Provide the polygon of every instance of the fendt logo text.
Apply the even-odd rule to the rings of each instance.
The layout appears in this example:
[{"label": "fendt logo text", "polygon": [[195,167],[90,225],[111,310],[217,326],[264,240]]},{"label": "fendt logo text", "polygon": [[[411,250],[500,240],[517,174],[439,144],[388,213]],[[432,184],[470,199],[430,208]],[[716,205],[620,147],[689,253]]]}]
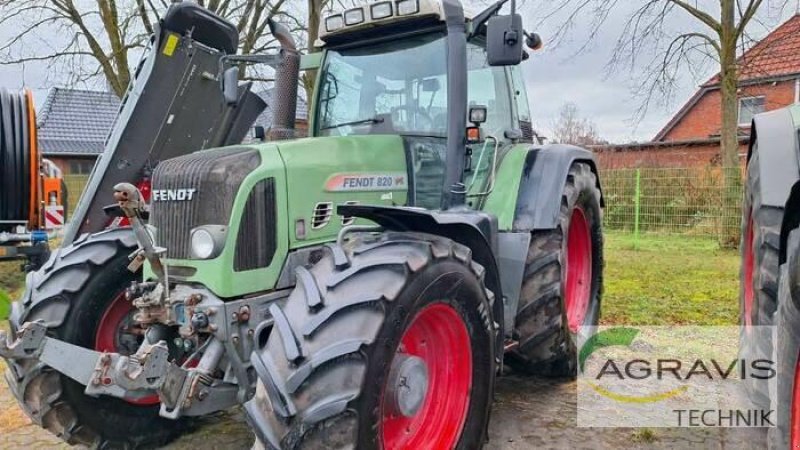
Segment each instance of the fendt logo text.
[{"label": "fendt logo text", "polygon": [[186,189],[157,189],[152,191],[152,197],[153,201],[191,201],[194,195],[197,190],[193,188],[188,188]]}]

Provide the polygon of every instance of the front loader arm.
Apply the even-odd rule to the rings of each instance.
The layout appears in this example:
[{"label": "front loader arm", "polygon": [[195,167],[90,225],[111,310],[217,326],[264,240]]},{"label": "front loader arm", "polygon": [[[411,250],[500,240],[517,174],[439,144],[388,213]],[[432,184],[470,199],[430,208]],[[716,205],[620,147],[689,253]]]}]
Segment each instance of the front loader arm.
[{"label": "front loader arm", "polygon": [[221,58],[236,51],[238,34],[235,27],[191,2],[182,2],[172,6],[153,37],[122,101],[121,107],[101,154],[63,236],[62,246],[70,245],[81,234],[98,232],[106,227],[107,221],[102,209],[110,199],[102,195],[110,191],[119,182],[136,182],[148,174],[158,162],[199,150],[241,142],[249,128],[266,106],[265,102],[250,90],[251,83],[242,83],[238,88],[240,98],[235,106],[226,104],[219,86],[219,68]]}]

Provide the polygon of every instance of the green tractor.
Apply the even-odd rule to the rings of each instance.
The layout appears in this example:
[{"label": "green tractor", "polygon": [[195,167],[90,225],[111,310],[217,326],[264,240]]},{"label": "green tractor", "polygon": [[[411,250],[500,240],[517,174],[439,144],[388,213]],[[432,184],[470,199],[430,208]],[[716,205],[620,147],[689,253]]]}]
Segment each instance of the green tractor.
[{"label": "green tractor", "polygon": [[[598,323],[602,285],[602,194],[593,154],[576,146],[535,144],[520,63],[541,43],[537,35],[526,32],[511,0],[511,14],[501,14],[502,0],[475,16],[466,16],[458,0],[399,0],[377,2],[328,16],[322,21],[318,54],[300,57],[286,29],[273,24],[273,32],[283,48],[278,56],[222,56],[217,76],[226,110],[233,115],[250,104],[236,73],[241,64],[269,62],[277,66],[272,125],[269,141],[225,146],[160,160],[152,173],[151,202],[131,183],[117,183],[107,214],[131,225],[84,235],[58,250],[42,268],[28,277],[28,289],[12,313],[13,336],[0,340],[0,354],[10,362],[9,382],[21,405],[34,421],[71,443],[127,447],[160,445],[182,432],[184,420],[243,404],[259,445],[269,448],[477,448],[485,443],[495,380],[504,363],[529,373],[568,378],[576,374],[576,337]],[[293,139],[299,68],[316,72],[308,138]],[[158,52],[179,51],[185,40],[156,39]],[[204,21],[200,28],[215,39],[225,35]],[[208,13],[189,16],[207,21]]]}]

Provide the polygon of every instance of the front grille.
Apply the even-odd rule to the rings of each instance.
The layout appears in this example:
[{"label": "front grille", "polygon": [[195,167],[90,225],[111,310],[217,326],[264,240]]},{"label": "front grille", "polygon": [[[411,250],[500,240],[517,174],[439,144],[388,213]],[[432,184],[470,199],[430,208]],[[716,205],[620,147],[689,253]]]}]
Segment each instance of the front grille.
[{"label": "front grille", "polygon": [[240,271],[251,270],[269,266],[276,251],[277,240],[274,178],[269,178],[260,181],[254,186],[248,197],[241,220],[237,237],[234,264],[234,271]]},{"label": "front grille", "polygon": [[[246,147],[234,147],[194,153],[164,161],[157,166],[152,178],[153,198],[151,213],[151,223],[156,229],[156,240],[158,245],[167,249],[167,257],[175,259],[190,259],[190,231],[194,228],[203,225],[228,225],[233,204],[241,184],[246,176],[261,164],[260,156],[257,151]],[[190,199],[186,191],[194,189]],[[173,195],[178,192],[183,195]]]}]

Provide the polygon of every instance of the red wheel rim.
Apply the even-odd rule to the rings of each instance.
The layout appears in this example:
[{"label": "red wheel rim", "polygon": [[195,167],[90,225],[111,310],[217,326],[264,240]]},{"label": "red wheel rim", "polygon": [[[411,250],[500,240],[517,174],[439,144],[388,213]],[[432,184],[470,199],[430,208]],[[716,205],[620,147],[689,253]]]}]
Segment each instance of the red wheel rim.
[{"label": "red wheel rim", "polygon": [[800,356],[798,359],[795,369],[794,378],[791,407],[790,430],[790,441],[791,445],[790,448],[795,449],[800,447]]},{"label": "red wheel rim", "polygon": [[[131,302],[127,300],[124,293],[120,293],[111,303],[105,311],[100,321],[95,338],[95,350],[112,353],[131,354],[136,349],[126,348],[121,344],[121,338],[136,339],[132,330],[132,318],[136,309]],[[158,395],[154,394],[141,397],[123,399],[129,403],[141,406],[153,406],[159,403]]]},{"label": "red wheel rim", "polygon": [[565,294],[565,301],[569,328],[575,334],[585,320],[588,310],[591,296],[592,270],[592,244],[589,223],[582,208],[576,206],[572,212],[567,239],[567,248]]},{"label": "red wheel rim", "polygon": [[744,312],[743,322],[746,329],[749,332],[752,325],[752,314],[754,299],[753,280],[755,259],[753,251],[754,235],[754,231],[752,214],[749,210],[745,233],[744,254],[743,262],[744,266],[743,276],[744,302],[743,306]]},{"label": "red wheel rim", "polygon": [[428,385],[423,404],[413,416],[409,417],[393,413],[387,404],[392,400],[387,398],[385,385],[382,403],[382,433],[383,449],[423,448],[430,449],[453,449],[457,443],[467,417],[472,380],[472,359],[470,339],[464,320],[451,305],[436,302],[420,311],[403,334],[397,353],[415,356],[422,359],[427,367]]}]

